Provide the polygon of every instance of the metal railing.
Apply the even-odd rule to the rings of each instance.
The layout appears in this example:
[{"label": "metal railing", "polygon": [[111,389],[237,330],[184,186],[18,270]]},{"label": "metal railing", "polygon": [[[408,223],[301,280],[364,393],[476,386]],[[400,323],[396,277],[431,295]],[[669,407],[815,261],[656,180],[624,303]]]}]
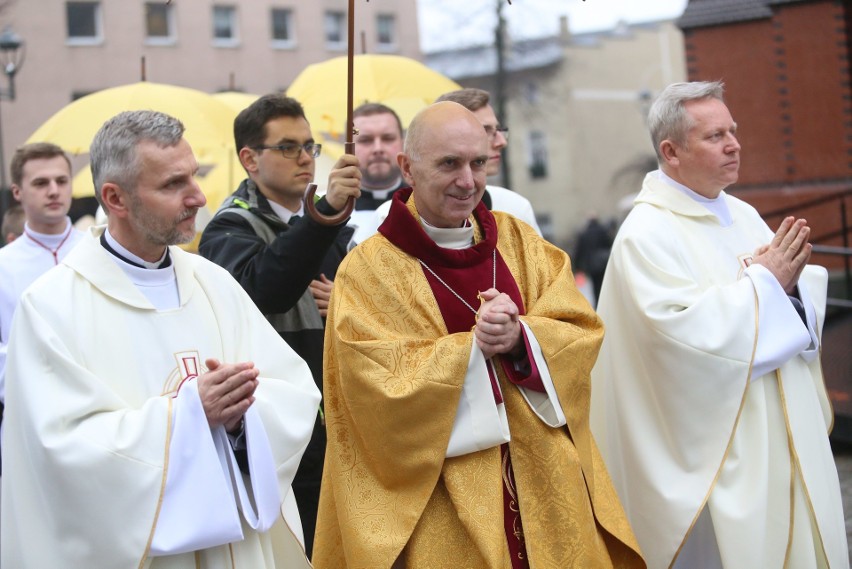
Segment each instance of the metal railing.
[{"label": "metal railing", "polygon": [[[831,290],[827,302],[828,306],[837,308],[842,311],[852,309],[852,242],[852,226],[849,219],[847,202],[852,199],[852,187],[839,192],[786,206],[777,209],[762,213],[762,217],[768,222],[776,219],[780,220],[789,215],[801,216],[805,210],[812,210],[819,207],[832,207],[835,203],[839,221],[836,225],[831,224],[819,233],[813,226],[810,240],[813,245],[813,252],[820,255],[837,256],[841,257],[839,264],[831,267],[841,266],[842,286],[832,289],[842,296],[831,296]],[[839,240],[842,246],[827,245],[828,242]]]}]

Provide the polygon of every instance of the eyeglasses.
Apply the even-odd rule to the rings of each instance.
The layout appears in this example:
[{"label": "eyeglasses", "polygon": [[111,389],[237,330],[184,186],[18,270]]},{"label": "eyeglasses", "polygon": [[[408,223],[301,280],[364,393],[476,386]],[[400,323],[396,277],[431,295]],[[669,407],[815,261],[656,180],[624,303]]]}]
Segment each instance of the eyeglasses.
[{"label": "eyeglasses", "polygon": [[508,131],[509,131],[508,127],[500,126],[493,127],[489,125],[484,127],[488,137],[492,139],[495,138],[498,133],[502,134],[504,138],[508,139]]},{"label": "eyeglasses", "polygon": [[316,158],[320,155],[322,146],[321,144],[312,143],[308,143],[301,145],[294,143],[284,143],[286,144],[272,145],[263,145],[254,147],[254,150],[278,150],[286,158],[294,159],[299,157],[303,149],[311,158]]}]

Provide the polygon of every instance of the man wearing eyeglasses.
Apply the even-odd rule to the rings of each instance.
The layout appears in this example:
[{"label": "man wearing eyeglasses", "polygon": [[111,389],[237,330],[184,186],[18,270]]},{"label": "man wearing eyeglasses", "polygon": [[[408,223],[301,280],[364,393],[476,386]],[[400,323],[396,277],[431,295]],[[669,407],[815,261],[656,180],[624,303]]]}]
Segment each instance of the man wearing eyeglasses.
[{"label": "man wearing eyeglasses", "polygon": [[[442,94],[435,102],[450,101],[460,104],[472,112],[482,124],[488,136],[489,144],[489,158],[486,168],[486,176],[491,177],[496,176],[500,171],[503,150],[508,144],[508,128],[500,124],[493,109],[489,103],[490,97],[488,92],[478,88],[466,88]],[[530,225],[541,236],[541,231],[536,221],[532,206],[528,200],[519,194],[506,188],[487,184],[482,200],[489,209],[509,213]]]},{"label": "man wearing eyeglasses", "polygon": [[[292,98],[274,94],[261,97],[237,116],[234,123],[235,142],[240,161],[249,176],[222,205],[203,233],[199,245],[200,254],[227,269],[242,286],[285,341],[308,363],[317,386],[322,390],[322,368],[324,321],[336,268],[348,249],[354,231],[343,222],[336,226],[324,226],[303,214],[303,198],[307,186],[314,178],[316,157],[320,155],[321,145],[315,142],[301,104]],[[326,437],[321,411],[317,418],[313,436],[294,480],[293,487],[304,527],[306,552],[311,553]],[[361,174],[355,156],[345,155],[339,159],[330,173],[327,193],[315,205],[320,212],[329,215],[343,209],[347,200],[360,196]]]}]

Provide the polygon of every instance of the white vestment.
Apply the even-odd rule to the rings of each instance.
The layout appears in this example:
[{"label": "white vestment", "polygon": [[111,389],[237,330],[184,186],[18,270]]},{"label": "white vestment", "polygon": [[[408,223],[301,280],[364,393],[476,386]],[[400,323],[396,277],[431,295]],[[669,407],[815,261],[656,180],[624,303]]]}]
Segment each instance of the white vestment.
[{"label": "white vestment", "polygon": [[[39,277],[60,262],[80,239],[84,234],[73,228],[69,218],[64,233],[53,235],[46,235],[33,232],[30,228],[16,240],[0,249],[0,401],[4,401],[4,374],[6,354],[12,319],[18,301],[23,291]],[[56,257],[52,253],[55,249]]]},{"label": "white vestment", "polygon": [[[174,310],[156,310],[97,240],[101,228],[95,228],[59,266],[32,285],[21,297],[9,347],[0,556],[3,567],[28,568],[58,567],[233,568],[308,567],[297,537],[301,531],[289,486],[312,431],[319,395],[306,364],[285,344],[230,275],[215,264],[174,247],[170,248],[181,305]],[[245,418],[245,439],[250,476],[241,473],[223,427],[208,427],[194,379],[205,372],[208,357],[224,363],[253,362],[260,372],[256,399]]]},{"label": "white vestment", "polygon": [[[804,321],[770,272],[751,263],[754,250],[774,235],[751,206],[722,192],[724,204],[702,204],[666,182],[655,172],[648,174],[634,208],[619,231],[606,272],[598,309],[607,331],[593,375],[591,427],[650,569],[675,567],[774,568],[849,567],[847,544],[837,472],[827,436],[832,424],[832,412],[823,381],[818,351],[825,306],[826,272],[822,267],[807,266],[799,282],[799,295],[805,307]],[[724,224],[708,209],[720,205],[730,212],[730,224]]]},{"label": "white vestment", "polygon": [[491,198],[491,210],[505,212],[510,214],[530,225],[540,237],[542,234],[536,220],[534,211],[531,204],[528,199],[513,191],[503,187],[487,185],[486,190],[489,194]]}]

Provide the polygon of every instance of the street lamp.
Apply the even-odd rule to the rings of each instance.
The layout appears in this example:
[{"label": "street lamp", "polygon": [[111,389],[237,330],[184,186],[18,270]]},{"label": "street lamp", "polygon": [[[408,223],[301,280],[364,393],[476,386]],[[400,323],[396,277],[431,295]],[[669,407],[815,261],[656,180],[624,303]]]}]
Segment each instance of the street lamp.
[{"label": "street lamp", "polygon": [[7,26],[0,35],[0,64],[8,81],[8,88],[6,91],[0,90],[0,99],[5,98],[11,101],[15,100],[15,94],[14,77],[23,65],[25,54],[24,42],[11,28]]},{"label": "street lamp", "polygon": [[[15,101],[15,90],[14,77],[23,65],[25,54],[24,41],[8,25],[0,34],[0,65],[7,78],[8,86],[6,90],[0,89],[0,100],[5,99]],[[11,194],[8,189],[5,159],[3,149],[2,122],[0,122],[0,211],[5,212],[11,201]]]}]

